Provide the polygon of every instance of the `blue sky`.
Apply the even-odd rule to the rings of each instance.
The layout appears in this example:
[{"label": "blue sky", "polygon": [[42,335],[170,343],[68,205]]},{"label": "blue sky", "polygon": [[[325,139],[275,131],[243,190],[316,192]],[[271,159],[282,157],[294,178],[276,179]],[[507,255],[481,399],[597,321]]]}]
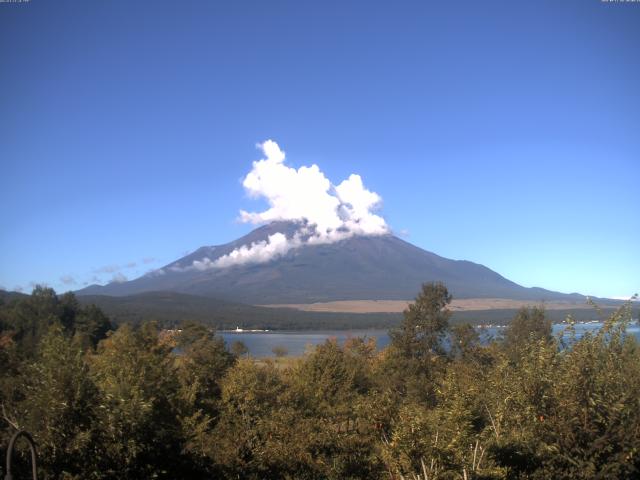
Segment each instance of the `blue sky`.
[{"label": "blue sky", "polygon": [[336,185],[354,172],[384,200],[380,213],[393,229],[414,244],[447,257],[477,261],[523,285],[603,296],[628,296],[640,290],[640,87],[640,3],[604,3],[599,0],[559,1],[356,2],[132,1],[85,2],[32,0],[27,3],[0,3],[0,200],[3,212],[0,224],[0,287],[29,291],[33,282],[44,282],[61,291],[122,275],[132,278],[201,246],[228,242],[253,228],[237,221],[239,209],[261,210],[265,204],[247,197],[241,181],[261,155],[255,144],[271,138],[279,143],[292,167],[316,163]]}]

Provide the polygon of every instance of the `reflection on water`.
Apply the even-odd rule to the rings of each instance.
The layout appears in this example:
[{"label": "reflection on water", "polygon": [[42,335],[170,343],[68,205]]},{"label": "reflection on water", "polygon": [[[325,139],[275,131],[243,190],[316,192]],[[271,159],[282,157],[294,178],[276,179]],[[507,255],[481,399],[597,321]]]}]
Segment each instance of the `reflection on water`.
[{"label": "reflection on water", "polygon": [[[265,357],[274,356],[272,351],[274,347],[285,347],[291,356],[302,355],[309,346],[321,344],[330,338],[335,338],[340,344],[349,338],[358,337],[375,338],[379,349],[386,347],[390,341],[387,330],[357,330],[347,331],[341,330],[339,331],[282,331],[260,332],[231,332],[227,331],[219,332],[229,347],[235,341],[241,341],[248,347],[250,355],[257,357]],[[585,332],[597,330],[602,327],[602,322],[575,324],[576,337],[580,338]],[[503,328],[499,327],[489,327],[484,329],[483,338],[500,337]],[[633,334],[640,342],[640,328],[636,323],[628,328],[628,333]],[[563,331],[568,326],[563,324],[557,324],[552,327],[554,335]]]}]

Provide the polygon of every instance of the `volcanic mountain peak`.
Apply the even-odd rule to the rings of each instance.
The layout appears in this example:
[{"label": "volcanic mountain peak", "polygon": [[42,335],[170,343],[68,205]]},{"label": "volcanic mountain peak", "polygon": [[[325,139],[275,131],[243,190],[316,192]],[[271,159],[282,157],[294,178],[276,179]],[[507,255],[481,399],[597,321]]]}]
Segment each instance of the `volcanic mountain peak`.
[{"label": "volcanic mountain peak", "polygon": [[232,242],[222,245],[203,247],[153,273],[128,282],[84,289],[79,294],[125,295],[153,291],[170,291],[211,297],[254,304],[308,303],[341,300],[406,300],[414,297],[423,282],[443,281],[455,298],[500,298],[537,301],[548,300],[579,300],[585,298],[579,295],[567,295],[538,288],[524,288],[486,267],[469,261],[448,259],[422,249],[390,234],[370,236],[352,236],[333,243],[314,244],[303,242],[270,251],[273,257],[260,257],[221,268],[220,258],[237,258],[237,252],[250,250],[252,246],[269,247],[269,243],[278,233],[282,244],[293,241],[302,225],[289,222],[274,222],[260,227]]}]

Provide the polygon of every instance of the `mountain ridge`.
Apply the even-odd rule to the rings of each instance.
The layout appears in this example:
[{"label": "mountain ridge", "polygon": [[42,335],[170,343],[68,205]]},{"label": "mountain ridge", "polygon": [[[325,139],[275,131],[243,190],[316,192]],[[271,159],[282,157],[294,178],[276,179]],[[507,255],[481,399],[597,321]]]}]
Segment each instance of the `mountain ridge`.
[{"label": "mountain ridge", "polygon": [[77,295],[102,295],[123,296],[154,291],[169,291],[217,298],[223,300],[248,304],[293,303],[308,303],[347,300],[406,300],[414,297],[423,282],[443,281],[455,298],[500,298],[535,301],[556,300],[586,300],[585,296],[578,294],[566,294],[537,287],[523,287],[483,265],[466,260],[452,260],[423,249],[390,234],[373,236],[353,236],[334,243],[310,245],[306,244],[291,249],[285,254],[264,263],[250,263],[222,268],[194,268],[194,262],[212,262],[240,247],[266,241],[271,234],[282,233],[290,240],[299,226],[288,222],[275,222],[257,228],[246,235],[223,245],[203,246],[183,257],[169,263],[157,271],[130,281],[90,287],[77,291]]}]

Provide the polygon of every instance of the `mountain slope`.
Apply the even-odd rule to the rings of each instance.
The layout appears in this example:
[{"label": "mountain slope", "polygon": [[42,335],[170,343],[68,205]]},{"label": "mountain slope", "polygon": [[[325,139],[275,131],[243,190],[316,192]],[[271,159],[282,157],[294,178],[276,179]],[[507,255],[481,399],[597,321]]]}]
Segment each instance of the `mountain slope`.
[{"label": "mountain slope", "polygon": [[443,281],[455,298],[502,298],[538,301],[543,300],[575,300],[585,298],[576,294],[568,295],[537,288],[525,288],[505,278],[486,267],[469,261],[450,260],[419,248],[392,235],[363,237],[357,236],[332,244],[305,246],[291,250],[285,255],[269,262],[203,270],[192,269],[193,261],[202,261],[205,257],[212,261],[243,245],[265,240],[273,233],[282,232],[291,237],[297,226],[287,223],[274,223],[256,229],[238,240],[224,245],[204,247],[164,267],[161,274],[150,274],[128,282],[103,286],[92,286],[78,292],[81,296],[91,294],[120,296],[153,291],[169,291],[217,298],[251,304],[292,303],[306,303],[339,300],[372,299],[413,299],[423,282]]}]

